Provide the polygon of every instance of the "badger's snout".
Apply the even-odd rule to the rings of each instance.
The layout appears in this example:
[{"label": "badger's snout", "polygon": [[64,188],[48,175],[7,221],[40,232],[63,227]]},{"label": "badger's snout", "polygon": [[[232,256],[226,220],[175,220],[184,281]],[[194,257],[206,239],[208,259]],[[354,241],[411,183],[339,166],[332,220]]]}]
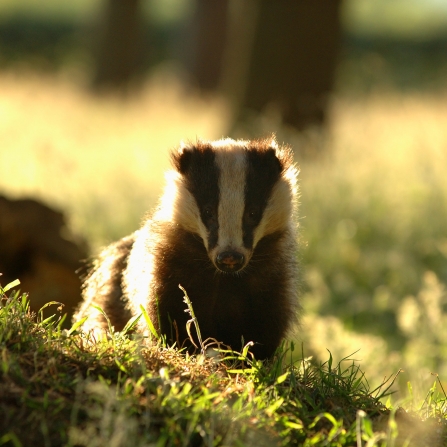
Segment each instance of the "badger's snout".
[{"label": "badger's snout", "polygon": [[215,259],[215,263],[218,269],[224,272],[236,272],[240,270],[244,267],[245,259],[243,254],[233,250],[224,251],[217,254]]}]

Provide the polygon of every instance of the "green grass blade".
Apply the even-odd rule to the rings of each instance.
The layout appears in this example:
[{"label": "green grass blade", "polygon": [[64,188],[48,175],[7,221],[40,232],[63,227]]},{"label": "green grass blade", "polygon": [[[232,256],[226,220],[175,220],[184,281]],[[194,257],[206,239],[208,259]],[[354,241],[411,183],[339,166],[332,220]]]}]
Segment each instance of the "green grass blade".
[{"label": "green grass blade", "polygon": [[9,283],[4,287],[2,289],[4,293],[8,292],[8,291],[17,286],[20,285],[20,281],[17,279]]},{"label": "green grass blade", "polygon": [[156,329],[151,320],[151,319],[143,305],[140,304],[140,309],[141,311],[147,326],[154,337],[158,340],[160,339],[160,335],[158,334]]}]

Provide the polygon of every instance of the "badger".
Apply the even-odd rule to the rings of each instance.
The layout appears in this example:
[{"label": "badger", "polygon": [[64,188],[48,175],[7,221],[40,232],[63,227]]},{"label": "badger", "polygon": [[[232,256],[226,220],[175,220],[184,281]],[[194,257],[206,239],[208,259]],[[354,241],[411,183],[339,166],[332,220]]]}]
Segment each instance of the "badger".
[{"label": "badger", "polygon": [[[165,335],[168,342],[191,347],[186,326],[189,318],[179,285],[185,289],[191,301],[203,340],[213,339],[239,352],[248,341],[255,343],[251,350],[257,359],[269,359],[296,321],[299,307],[298,300],[297,222],[296,217],[297,171],[290,148],[280,146],[272,139],[247,141],[227,139],[183,144],[171,154],[173,169],[166,174],[167,184],[158,206],[152,216],[148,217],[139,230],[106,248],[96,261],[84,284],[82,304],[74,320],[89,316],[83,327],[90,331],[106,330],[109,323],[97,307],[101,307],[116,331],[122,330],[129,319],[140,314],[142,305],[158,332]],[[142,317],[137,324],[137,331],[148,332]]]}]

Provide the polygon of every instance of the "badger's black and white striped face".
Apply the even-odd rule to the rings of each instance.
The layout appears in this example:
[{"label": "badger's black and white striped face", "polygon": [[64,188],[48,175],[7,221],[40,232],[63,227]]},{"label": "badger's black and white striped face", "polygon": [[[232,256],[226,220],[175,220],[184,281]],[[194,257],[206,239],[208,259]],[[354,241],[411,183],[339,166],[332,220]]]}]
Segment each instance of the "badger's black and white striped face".
[{"label": "badger's black and white striped face", "polygon": [[176,169],[171,187],[175,193],[172,220],[185,229],[200,235],[210,259],[218,270],[225,272],[237,272],[246,267],[258,242],[265,236],[287,228],[290,223],[294,200],[296,171],[291,162],[290,153],[277,148],[275,141],[258,141],[252,142],[228,140],[222,140],[215,142],[202,142],[181,148],[178,152],[173,154],[173,162]]}]

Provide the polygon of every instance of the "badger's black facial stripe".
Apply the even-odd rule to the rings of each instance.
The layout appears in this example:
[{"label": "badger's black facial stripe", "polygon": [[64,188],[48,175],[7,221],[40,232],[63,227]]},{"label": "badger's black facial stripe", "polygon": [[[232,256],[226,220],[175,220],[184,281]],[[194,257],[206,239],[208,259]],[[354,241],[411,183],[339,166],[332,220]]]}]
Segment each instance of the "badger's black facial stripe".
[{"label": "badger's black facial stripe", "polygon": [[255,231],[262,219],[274,186],[280,177],[283,167],[273,148],[257,144],[240,147],[236,149],[230,148],[223,148],[219,150],[207,143],[198,143],[197,145],[185,148],[174,157],[174,164],[179,172],[183,175],[186,188],[190,191],[196,202],[201,219],[207,231],[207,249],[212,250],[218,246],[222,249],[228,250],[243,246],[249,250],[253,248]]},{"label": "badger's black facial stripe", "polygon": [[183,156],[187,157],[187,162],[182,165],[187,188],[195,198],[200,214],[202,221],[209,232],[208,243],[209,249],[213,248],[217,244],[218,236],[218,211],[219,189],[218,183],[219,179],[219,172],[215,162],[215,151],[208,145],[200,145],[196,147],[185,149]]},{"label": "badger's black facial stripe", "polygon": [[246,248],[253,248],[253,234],[254,230],[258,225],[262,218],[263,213],[267,205],[270,195],[275,184],[279,179],[282,169],[280,162],[276,156],[274,149],[268,149],[264,151],[255,150],[249,148],[247,151],[247,172],[245,188],[245,206],[242,225],[243,227],[243,243]]}]

